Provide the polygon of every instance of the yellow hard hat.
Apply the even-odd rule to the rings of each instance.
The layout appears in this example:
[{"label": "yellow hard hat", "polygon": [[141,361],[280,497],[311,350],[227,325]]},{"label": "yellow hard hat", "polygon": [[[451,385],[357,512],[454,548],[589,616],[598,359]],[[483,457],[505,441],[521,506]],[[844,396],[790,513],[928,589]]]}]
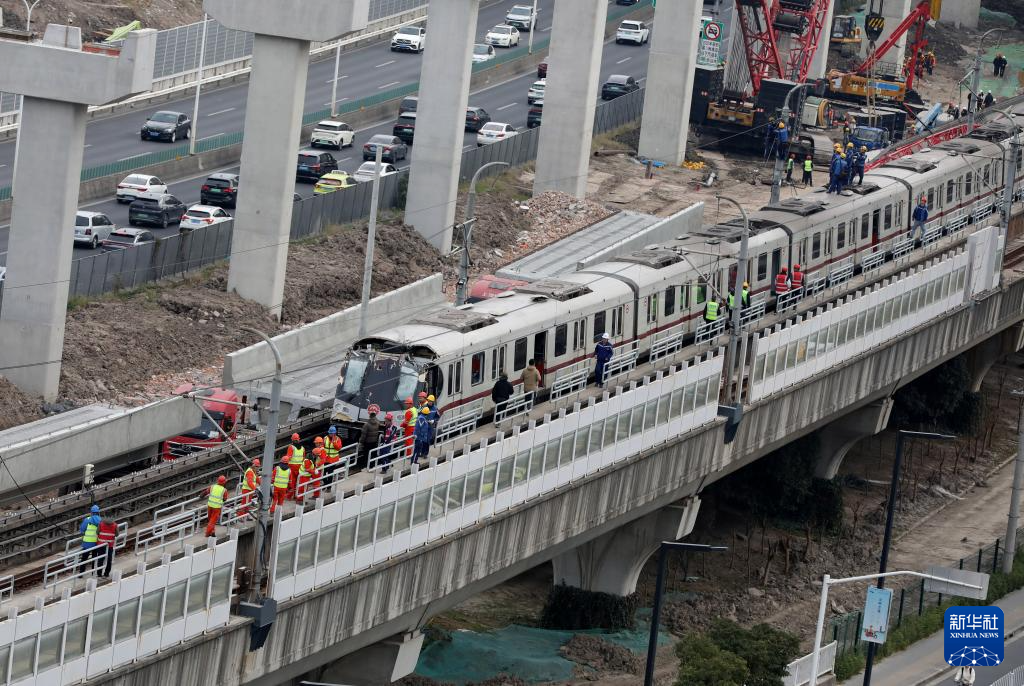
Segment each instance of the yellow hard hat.
[{"label": "yellow hard hat", "polygon": [[846,155],[845,153],[841,153],[840,157],[843,159],[846,159]]},{"label": "yellow hard hat", "polygon": [[842,149],[842,145],[839,143],[835,143],[834,145],[834,149],[836,150],[840,150]]},{"label": "yellow hard hat", "polygon": [[421,411],[422,414],[430,414],[430,408],[428,407],[424,407]]},{"label": "yellow hard hat", "polygon": [[781,121],[778,124],[778,128],[781,128],[779,129],[785,128],[785,123]]},{"label": "yellow hard hat", "polygon": [[434,395],[428,395],[427,400],[429,402],[435,402],[436,399]]},{"label": "yellow hard hat", "polygon": [[850,142],[847,143],[847,148],[852,148],[854,147],[854,143]]},{"label": "yellow hard hat", "polygon": [[749,288],[749,282],[745,281],[743,283],[743,287],[745,288]]},{"label": "yellow hard hat", "polygon": [[867,150],[868,150],[866,146],[862,145],[860,148],[860,151],[863,152],[867,152]]}]

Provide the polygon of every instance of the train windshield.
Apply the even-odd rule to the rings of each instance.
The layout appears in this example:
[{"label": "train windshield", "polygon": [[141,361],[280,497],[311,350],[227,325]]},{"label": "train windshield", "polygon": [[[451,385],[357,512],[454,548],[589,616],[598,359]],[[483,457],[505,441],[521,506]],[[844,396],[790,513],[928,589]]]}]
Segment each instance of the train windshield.
[{"label": "train windshield", "polygon": [[392,357],[379,356],[375,357],[355,354],[349,356],[342,368],[340,380],[336,396],[338,400],[363,407],[375,402],[385,408],[395,409],[400,407],[405,398],[415,395],[419,382],[419,372],[415,366],[404,360]]}]

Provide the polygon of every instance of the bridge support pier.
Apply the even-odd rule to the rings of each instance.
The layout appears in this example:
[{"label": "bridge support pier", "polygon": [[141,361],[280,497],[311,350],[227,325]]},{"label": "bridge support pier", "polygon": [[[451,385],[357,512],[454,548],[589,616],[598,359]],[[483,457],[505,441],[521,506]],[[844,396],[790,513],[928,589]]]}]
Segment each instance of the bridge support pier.
[{"label": "bridge support pier", "polygon": [[553,558],[554,582],[589,591],[619,596],[627,596],[635,592],[638,579],[644,564],[658,549],[661,541],[678,541],[692,531],[701,501],[695,496],[674,505],[653,512]]},{"label": "bridge support pier", "polygon": [[392,683],[412,673],[416,667],[423,641],[423,635],[417,631],[412,633],[400,634],[347,655],[337,661],[318,670],[320,674],[319,679],[328,683],[346,684],[348,686],[379,686]]},{"label": "bridge support pier", "polygon": [[695,27],[700,25],[702,5],[694,0],[663,2],[662,7],[656,9],[649,59],[648,74],[638,152],[640,156],[674,165],[681,165],[685,157],[694,76],[698,45],[698,31],[679,31],[680,26]]},{"label": "bridge support pier", "polygon": [[[885,25],[875,45],[880,46],[888,39],[903,20],[911,13],[912,7],[918,4],[912,0],[886,0],[881,13],[885,19]],[[904,34],[881,61],[894,64],[901,68],[903,64],[908,35]],[[869,43],[866,34],[860,48],[860,57],[865,58],[869,51]],[[831,31],[830,25],[827,30]]]},{"label": "bridge support pier", "polygon": [[550,61],[553,67],[547,80],[544,109],[546,120],[541,128],[533,191],[534,195],[549,191],[561,191],[579,198],[585,197],[588,177],[594,118],[599,86],[603,39],[608,4],[603,0],[561,0],[554,5]]},{"label": "bridge support pier", "polygon": [[830,480],[834,478],[843,460],[851,448],[862,439],[879,433],[884,430],[888,422],[894,402],[893,398],[886,398],[849,413],[829,424],[819,431],[820,441],[820,455],[815,471],[815,477]]},{"label": "bridge support pier", "polygon": [[970,391],[976,393],[980,391],[985,377],[997,360],[1004,356],[1021,350],[1024,345],[1024,326],[1019,325],[1007,330],[1000,334],[987,339],[965,353],[965,359],[970,377]]},{"label": "bridge support pier", "polygon": [[824,78],[827,70],[827,61],[831,37],[835,2],[827,2],[827,9],[821,34],[819,40],[818,47],[813,57],[807,74],[808,78],[813,79]]}]

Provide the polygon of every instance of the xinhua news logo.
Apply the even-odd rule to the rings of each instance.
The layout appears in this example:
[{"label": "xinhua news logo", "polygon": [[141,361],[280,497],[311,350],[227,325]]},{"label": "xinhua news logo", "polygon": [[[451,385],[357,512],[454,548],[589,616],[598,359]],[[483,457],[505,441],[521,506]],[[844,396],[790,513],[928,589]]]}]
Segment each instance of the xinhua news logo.
[{"label": "xinhua news logo", "polygon": [[944,644],[945,660],[952,666],[994,666],[1002,663],[1004,646],[1004,617],[1002,609],[995,606],[955,606],[947,609],[945,615]]}]

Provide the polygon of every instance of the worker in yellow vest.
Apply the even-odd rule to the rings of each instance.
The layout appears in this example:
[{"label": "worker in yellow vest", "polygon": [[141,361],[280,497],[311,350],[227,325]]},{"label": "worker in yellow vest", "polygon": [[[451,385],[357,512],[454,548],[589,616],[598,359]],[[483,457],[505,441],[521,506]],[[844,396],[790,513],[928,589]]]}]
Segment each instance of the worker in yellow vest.
[{"label": "worker in yellow vest", "polygon": [[210,537],[215,535],[216,524],[219,520],[224,503],[228,495],[228,490],[225,485],[227,480],[225,475],[219,476],[216,484],[207,489],[208,498],[207,502],[208,514],[208,523],[205,532],[206,537]]},{"label": "worker in yellow vest", "polygon": [[250,507],[253,492],[258,489],[261,482],[261,478],[259,471],[261,464],[259,458],[254,458],[250,467],[247,468],[244,474],[241,486],[241,490],[243,495],[240,510],[240,516],[248,516]]},{"label": "worker in yellow vest", "polygon": [[291,443],[288,447],[286,455],[290,469],[291,475],[288,491],[288,496],[294,498],[298,481],[300,468],[305,457],[305,449],[299,445],[300,437],[298,433],[293,433],[291,437]]},{"label": "worker in yellow vest", "polygon": [[417,419],[420,411],[414,406],[412,397],[407,397],[404,402],[405,407],[404,420],[405,454],[399,457],[411,457],[413,453],[414,441],[414,432]]},{"label": "worker in yellow vest", "polygon": [[270,512],[272,515],[278,505],[283,505],[287,497],[291,481],[291,472],[289,459],[286,455],[275,469],[273,481],[273,493],[272,502],[270,508]]}]

